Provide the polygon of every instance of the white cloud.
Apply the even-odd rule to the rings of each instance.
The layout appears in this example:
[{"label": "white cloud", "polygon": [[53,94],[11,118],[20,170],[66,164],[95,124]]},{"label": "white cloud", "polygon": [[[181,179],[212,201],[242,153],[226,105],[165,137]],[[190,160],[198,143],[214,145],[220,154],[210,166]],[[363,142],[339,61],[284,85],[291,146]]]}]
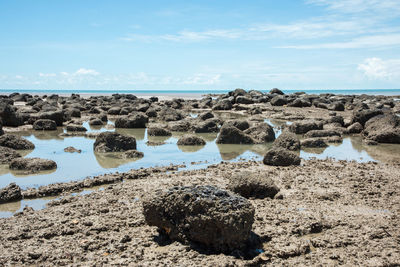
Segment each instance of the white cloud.
[{"label": "white cloud", "polygon": [[386,16],[398,16],[400,13],[400,1],[396,0],[309,0],[305,2],[310,4],[314,4],[324,6],[333,11],[345,13],[366,13],[375,15],[379,15],[384,12]]},{"label": "white cloud", "polygon": [[95,75],[93,76],[99,75],[99,72],[95,71],[97,70],[89,69],[81,68],[75,72],[74,75]]},{"label": "white cloud", "polygon": [[54,73],[39,73],[39,76],[42,77],[54,77],[57,75]]},{"label": "white cloud", "polygon": [[375,80],[381,80],[396,79],[400,78],[400,59],[383,60],[380,58],[372,57],[374,58],[368,58],[364,60],[364,62],[358,65],[358,70],[362,71],[365,76],[370,79]]}]

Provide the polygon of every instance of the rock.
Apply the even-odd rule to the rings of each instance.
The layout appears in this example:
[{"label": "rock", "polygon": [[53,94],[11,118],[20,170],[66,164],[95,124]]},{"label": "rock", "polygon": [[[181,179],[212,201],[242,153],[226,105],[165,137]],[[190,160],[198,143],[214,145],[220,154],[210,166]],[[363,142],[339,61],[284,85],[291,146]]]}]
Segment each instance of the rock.
[{"label": "rock", "polygon": [[12,106],[7,103],[0,100],[0,121],[2,121],[2,124],[5,126],[17,127],[23,124],[23,120],[18,116]]},{"label": "rock", "polygon": [[284,94],[281,90],[277,88],[272,88],[274,89],[271,89],[269,93],[272,94],[284,95]]},{"label": "rock", "polygon": [[297,134],[304,134],[312,130],[322,130],[323,126],[323,123],[319,121],[311,120],[307,120],[303,121],[299,121],[292,123],[289,127],[289,131],[290,131]]},{"label": "rock", "polygon": [[4,132],[2,128],[2,123],[0,119],[0,136],[4,134]]},{"label": "rock", "polygon": [[253,104],[254,102],[251,98],[244,96],[238,96],[236,99],[236,103],[241,104]]},{"label": "rock", "polygon": [[273,146],[276,147],[284,148],[289,150],[294,151],[300,150],[300,141],[296,135],[295,134],[288,131],[285,131],[274,141]]},{"label": "rock", "polygon": [[77,149],[71,146],[64,148],[64,152],[73,153],[80,153],[83,152],[79,149]]},{"label": "rock", "polygon": [[244,89],[238,88],[234,90],[229,92],[228,95],[231,96],[237,97],[238,96],[243,96],[247,94],[247,93]]},{"label": "rock", "polygon": [[215,110],[231,110],[233,105],[231,101],[227,99],[222,99],[224,100],[221,100],[214,105],[212,109]]},{"label": "rock", "polygon": [[250,136],[246,134],[242,131],[235,127],[230,125],[223,125],[220,130],[219,134],[216,141],[217,144],[253,144],[256,142]]},{"label": "rock", "polygon": [[2,146],[10,148],[17,150],[31,150],[35,148],[34,144],[26,139],[16,135],[9,134],[5,134],[1,136],[0,137],[0,146]]},{"label": "rock", "polygon": [[271,178],[264,174],[260,174],[247,171],[243,171],[233,175],[230,179],[229,184],[227,188],[232,191],[246,198],[261,198],[259,199],[266,198],[273,198],[279,191],[279,189]]},{"label": "rock", "polygon": [[21,155],[13,149],[6,147],[0,146],[0,164],[6,164],[10,163],[13,159],[20,157],[21,157]]},{"label": "rock", "polygon": [[152,198],[143,201],[143,211],[145,220],[149,225],[158,227],[161,232],[168,235],[170,239],[180,241],[184,243],[196,242],[215,252],[219,252],[228,253],[236,249],[240,249],[244,247],[247,240],[249,239],[254,218],[255,209],[249,201],[242,197],[224,190],[211,186],[194,186],[190,187],[174,187],[166,191],[157,190]]},{"label": "rock", "polygon": [[194,125],[193,126],[193,131],[196,133],[207,133],[218,132],[219,130],[218,124],[216,119],[211,118],[204,121],[201,121]]},{"label": "rock", "polygon": [[278,166],[300,165],[301,160],[299,156],[296,154],[288,150],[283,148],[274,147],[268,151],[264,157],[263,162],[265,165]]},{"label": "rock", "polygon": [[133,137],[124,135],[114,132],[103,132],[97,136],[96,140],[93,146],[94,146],[94,151],[97,152],[103,153],[110,152],[121,152],[129,150],[135,150],[136,148],[136,139]]},{"label": "rock", "polygon": [[145,114],[140,112],[137,112],[127,117],[122,117],[118,118],[115,122],[115,127],[118,128],[146,128],[146,123],[148,122],[148,118]]},{"label": "rock", "polygon": [[205,121],[205,120],[209,119],[214,118],[214,117],[213,113],[209,112],[204,112],[198,115],[198,119]]},{"label": "rock", "polygon": [[177,145],[181,145],[186,146],[186,145],[193,146],[202,146],[206,144],[206,141],[202,138],[195,135],[188,134],[183,136],[178,139]]},{"label": "rock", "polygon": [[17,201],[22,199],[21,188],[17,185],[14,183],[10,183],[8,186],[1,189],[0,190],[0,203],[4,203],[13,201]]},{"label": "rock", "polygon": [[67,124],[66,130],[72,132],[86,132],[87,130],[84,126],[80,125],[73,124],[69,124],[68,126]]},{"label": "rock", "polygon": [[57,130],[57,125],[55,121],[47,119],[39,119],[34,122],[33,127],[34,130]]},{"label": "rock", "polygon": [[148,127],[147,134],[150,136],[170,136],[172,135],[171,132],[166,129],[159,127],[150,127],[149,129]]},{"label": "rock", "polygon": [[366,122],[365,127],[363,134],[365,138],[380,143],[391,143],[400,144],[400,117],[392,114],[387,115],[382,115],[376,116]]},{"label": "rock", "polygon": [[62,111],[60,110],[55,110],[57,111],[53,111],[43,112],[39,114],[39,119],[47,119],[55,121],[57,126],[62,126],[64,121],[64,115]]},{"label": "rock", "polygon": [[254,126],[244,131],[244,133],[248,135],[254,139],[256,143],[262,143],[271,142],[275,140],[275,134],[273,129],[269,124],[265,123],[261,123],[259,124]]},{"label": "rock", "polygon": [[22,170],[35,172],[38,171],[57,169],[57,163],[52,160],[37,158],[18,158],[13,160],[12,160],[9,165],[10,170]]},{"label": "rock", "polygon": [[89,125],[94,126],[99,126],[103,125],[103,121],[99,118],[93,118],[89,121]]},{"label": "rock", "polygon": [[345,107],[343,103],[339,102],[335,102],[330,105],[328,107],[329,110],[338,111],[344,111],[345,109]]},{"label": "rock", "polygon": [[250,125],[247,120],[230,120],[232,121],[228,121],[223,124],[226,125],[224,124],[229,125],[231,125],[237,128],[242,131],[243,131],[249,128],[250,126]]},{"label": "rock", "polygon": [[112,115],[119,115],[121,110],[121,108],[119,107],[113,107],[109,109],[108,108],[107,114]]},{"label": "rock", "polygon": [[172,121],[168,123],[168,127],[171,131],[180,132],[188,132],[191,126],[190,122],[187,120],[183,120],[179,121]]},{"label": "rock", "polygon": [[310,130],[312,131],[308,131],[304,136],[306,138],[324,137],[339,136],[341,136],[341,133],[335,130]]},{"label": "rock", "polygon": [[366,109],[368,110],[355,111],[353,114],[351,122],[352,124],[358,122],[363,126],[364,126],[367,121],[372,118],[376,116],[384,114],[382,110],[375,109],[371,110],[372,109]]},{"label": "rock", "polygon": [[122,158],[127,159],[138,158],[142,158],[144,157],[144,153],[136,150],[129,150],[122,153]]},{"label": "rock", "polygon": [[64,115],[65,113],[68,117],[81,118],[81,111],[77,108],[68,108],[64,110]]},{"label": "rock", "polygon": [[328,146],[324,140],[320,138],[307,138],[303,140],[301,140],[301,147],[316,148],[322,147],[326,147]]},{"label": "rock", "polygon": [[282,106],[287,104],[288,102],[286,98],[282,96],[276,96],[271,99],[271,105],[274,106]]},{"label": "rock", "polygon": [[178,121],[183,119],[184,117],[185,116],[181,113],[183,112],[178,111],[173,108],[167,107],[169,108],[164,108],[160,111],[158,112],[158,116],[157,116],[160,120],[167,121]]},{"label": "rock", "polygon": [[357,134],[362,132],[363,128],[363,127],[360,122],[356,122],[347,127],[347,130],[349,134]]}]

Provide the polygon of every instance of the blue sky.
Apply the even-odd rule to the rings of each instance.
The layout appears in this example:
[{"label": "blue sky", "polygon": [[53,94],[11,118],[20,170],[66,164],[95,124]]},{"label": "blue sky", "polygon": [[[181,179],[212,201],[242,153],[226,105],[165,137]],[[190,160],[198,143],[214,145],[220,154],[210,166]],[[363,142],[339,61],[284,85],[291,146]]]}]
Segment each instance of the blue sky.
[{"label": "blue sky", "polygon": [[236,1],[212,0],[126,1],[76,0],[62,1],[0,0],[0,88],[15,89],[218,89],[244,88],[249,89],[268,89],[274,87],[285,89],[339,89],[400,88],[400,0],[394,0],[268,0]]}]

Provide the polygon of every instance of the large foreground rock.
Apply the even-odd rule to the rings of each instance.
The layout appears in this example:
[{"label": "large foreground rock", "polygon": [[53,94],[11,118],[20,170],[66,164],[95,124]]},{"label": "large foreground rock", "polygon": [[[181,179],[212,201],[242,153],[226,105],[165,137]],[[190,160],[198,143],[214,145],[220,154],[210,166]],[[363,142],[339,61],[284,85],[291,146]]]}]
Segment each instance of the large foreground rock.
[{"label": "large foreground rock", "polygon": [[202,138],[198,136],[192,134],[188,134],[183,136],[178,139],[177,145],[181,145],[198,146],[202,146],[206,144],[206,141]]},{"label": "large foreground rock", "polygon": [[6,147],[0,146],[0,164],[6,164],[10,163],[13,159],[21,157],[21,155],[13,149]]},{"label": "large foreground rock", "polygon": [[23,123],[22,119],[18,116],[12,106],[0,100],[0,122],[1,120],[4,126],[9,126],[16,127],[22,125]]},{"label": "large foreground rock", "polygon": [[22,170],[36,172],[36,171],[49,170],[56,169],[57,167],[57,163],[51,160],[38,158],[18,158],[13,160],[12,160],[8,167],[12,170]]},{"label": "large foreground rock", "polygon": [[57,130],[57,125],[55,121],[47,119],[39,119],[33,123],[33,129],[36,130],[43,130],[48,131],[53,130]]},{"label": "large foreground rock", "polygon": [[365,125],[365,130],[364,128],[363,134],[365,138],[371,140],[381,143],[393,143],[400,144],[400,117],[392,114],[387,115],[382,115],[374,117],[368,121]]},{"label": "large foreground rock", "polygon": [[136,139],[133,137],[124,135],[114,132],[103,132],[97,137],[95,142],[94,145],[94,151],[97,152],[103,153],[110,152],[121,152],[129,150],[135,150],[136,148]]},{"label": "large foreground rock", "polygon": [[253,139],[247,134],[235,127],[230,125],[223,125],[220,130],[220,132],[217,138],[216,143],[219,144],[253,144],[255,143]]},{"label": "large foreground rock", "polygon": [[13,149],[20,150],[30,150],[35,148],[34,144],[31,142],[23,138],[16,135],[8,134],[3,134],[5,135],[0,136],[0,146],[8,147]]},{"label": "large foreground rock", "polygon": [[228,186],[228,189],[234,192],[239,194],[244,197],[249,198],[251,197],[256,198],[272,198],[279,192],[279,188],[275,184],[273,180],[265,174],[261,174],[248,171],[243,171],[234,175],[230,178],[230,182]]},{"label": "large foreground rock", "polygon": [[0,190],[0,203],[4,203],[14,201],[20,200],[22,198],[21,189],[19,186],[14,183],[10,183],[8,186],[1,189]]},{"label": "large foreground rock", "polygon": [[229,252],[243,247],[249,238],[253,223],[255,210],[251,203],[247,199],[224,190],[211,186],[195,186],[193,187],[174,187],[168,190],[164,191],[159,190],[155,192],[154,196],[143,202],[143,210],[146,222],[152,226],[157,226],[161,232],[165,233],[173,240],[177,240],[185,243],[194,242],[202,244],[215,252]]},{"label": "large foreground rock", "polygon": [[276,147],[284,148],[289,150],[294,151],[300,150],[300,141],[298,137],[293,133],[288,131],[283,131],[281,135],[274,141],[273,146]]},{"label": "large foreground rock", "polygon": [[296,154],[286,149],[282,148],[276,148],[276,147],[269,150],[264,157],[263,162],[264,164],[274,166],[285,166],[296,165],[300,165],[301,160],[299,156]]}]

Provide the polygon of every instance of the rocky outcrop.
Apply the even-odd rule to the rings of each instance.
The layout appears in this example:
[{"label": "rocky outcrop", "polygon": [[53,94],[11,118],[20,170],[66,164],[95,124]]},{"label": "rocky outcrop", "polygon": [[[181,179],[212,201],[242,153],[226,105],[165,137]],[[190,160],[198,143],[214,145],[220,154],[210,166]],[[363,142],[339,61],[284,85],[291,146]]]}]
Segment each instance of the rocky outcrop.
[{"label": "rocky outcrop", "polygon": [[51,160],[38,158],[18,158],[13,160],[12,160],[9,165],[10,170],[21,170],[33,172],[56,169],[57,167],[57,163]]},{"label": "rocky outcrop", "polygon": [[310,130],[312,131],[308,131],[304,136],[306,138],[326,137],[337,136],[341,136],[341,133],[335,130]]},{"label": "rocky outcrop", "polygon": [[22,125],[23,123],[23,121],[21,117],[17,115],[13,107],[6,102],[0,100],[0,121],[2,121],[3,125],[6,126],[16,127]]},{"label": "rocky outcrop", "polygon": [[57,110],[53,111],[43,112],[39,114],[39,119],[47,119],[55,121],[57,126],[62,126],[64,121],[64,116],[63,111],[59,110]]},{"label": "rocky outcrop", "polygon": [[67,124],[66,130],[70,132],[86,132],[87,130],[84,126],[75,124],[69,124],[68,126]]},{"label": "rocky outcrop", "polygon": [[6,147],[0,146],[0,164],[6,164],[10,163],[13,159],[21,157],[21,156],[18,152],[13,149]]},{"label": "rocky outcrop", "polygon": [[8,186],[0,189],[0,204],[8,202],[21,200],[22,198],[21,188],[17,185],[14,183],[10,183]]},{"label": "rocky outcrop", "polygon": [[326,147],[328,146],[324,140],[320,138],[307,138],[302,140],[301,141],[301,147],[314,148],[321,148]]},{"label": "rocky outcrop", "polygon": [[34,122],[33,127],[34,130],[43,130],[48,131],[53,130],[57,130],[57,125],[55,121],[47,119],[39,119]]},{"label": "rocky outcrop", "polygon": [[363,132],[364,138],[375,141],[379,143],[391,143],[400,144],[400,117],[392,114],[387,114],[389,115],[384,115],[376,116],[365,123],[365,128]]},{"label": "rocky outcrop", "polygon": [[350,134],[357,134],[362,132],[363,131],[363,127],[360,122],[356,122],[347,127],[347,132]]},{"label": "rocky outcrop", "polygon": [[272,198],[279,192],[279,188],[275,184],[273,180],[265,174],[256,173],[248,171],[242,171],[230,177],[230,181],[228,185],[228,189],[246,198]]},{"label": "rocky outcrop", "polygon": [[192,127],[193,127],[193,131],[196,133],[206,133],[219,132],[218,121],[219,120],[211,118],[204,121],[199,121],[198,123],[194,123]]},{"label": "rocky outcrop", "polygon": [[11,148],[17,150],[30,150],[35,148],[34,144],[26,139],[16,135],[9,134],[5,134],[1,136],[0,137],[0,146]]},{"label": "rocky outcrop", "polygon": [[103,153],[110,152],[121,152],[129,150],[135,150],[136,148],[136,139],[133,137],[124,135],[114,132],[104,132],[100,134],[99,134],[93,146],[94,146],[94,151],[97,152]]},{"label": "rocky outcrop", "polygon": [[188,134],[183,136],[178,139],[177,145],[184,146],[204,146],[206,143],[206,141],[202,138],[198,136],[190,134]]},{"label": "rocky outcrop", "polygon": [[148,122],[148,118],[145,114],[140,112],[138,112],[126,117],[122,117],[118,118],[115,122],[115,127],[118,128],[146,128],[146,123]]},{"label": "rocky outcrop", "polygon": [[322,130],[323,128],[323,124],[321,121],[311,120],[307,120],[303,121],[299,121],[292,123],[289,127],[289,131],[290,131],[297,134],[304,134],[312,130]]},{"label": "rocky outcrop", "polygon": [[301,160],[299,156],[296,154],[288,150],[287,149],[274,147],[268,151],[264,157],[263,162],[265,165],[278,166],[300,165]]},{"label": "rocky outcrop", "polygon": [[298,137],[295,134],[288,131],[283,131],[279,137],[274,141],[273,146],[276,147],[284,148],[289,150],[294,151],[300,150],[300,141]]},{"label": "rocky outcrop", "polygon": [[245,130],[244,133],[252,137],[255,142],[258,143],[262,143],[271,142],[275,140],[275,134],[273,129],[269,124],[265,123],[261,123],[256,125]]},{"label": "rocky outcrop", "polygon": [[215,110],[231,110],[233,106],[231,101],[227,99],[222,99],[224,100],[221,100],[214,105],[212,109]]},{"label": "rocky outcrop", "polygon": [[64,148],[64,152],[73,153],[80,153],[83,152],[79,149],[77,149],[71,146]]},{"label": "rocky outcrop", "polygon": [[383,113],[383,111],[378,109],[365,109],[367,110],[356,111],[354,112],[351,120],[353,124],[354,123],[359,122],[363,127],[367,121],[376,116],[384,114]]},{"label": "rocky outcrop", "polygon": [[253,144],[256,142],[249,135],[244,133],[244,132],[233,126],[229,125],[223,125],[220,130],[219,134],[216,141],[217,144]]},{"label": "rocky outcrop", "polygon": [[146,222],[152,226],[157,226],[160,232],[167,235],[173,240],[177,240],[184,243],[196,242],[204,246],[214,252],[229,252],[244,247],[246,242],[249,238],[254,220],[255,209],[249,201],[242,197],[224,190],[211,186],[194,186],[192,187],[174,187],[168,190],[164,191],[159,190],[153,195],[143,202],[143,211]]},{"label": "rocky outcrop", "polygon": [[170,136],[172,135],[171,132],[164,128],[158,127],[151,127],[149,128],[148,128],[147,132],[149,136]]}]

